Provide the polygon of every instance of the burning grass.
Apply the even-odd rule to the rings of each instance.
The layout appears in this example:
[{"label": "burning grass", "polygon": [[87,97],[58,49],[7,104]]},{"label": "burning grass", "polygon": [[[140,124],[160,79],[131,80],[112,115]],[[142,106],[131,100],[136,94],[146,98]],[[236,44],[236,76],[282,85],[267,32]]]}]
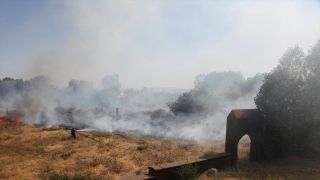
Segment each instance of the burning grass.
[{"label": "burning grass", "polygon": [[[44,128],[40,128],[22,125],[18,126],[11,123],[0,123],[0,179],[45,179],[52,176],[58,177],[59,175],[65,177],[86,176],[89,174],[91,178],[104,179],[117,179],[120,177],[129,177],[147,173],[147,167],[152,165],[176,161],[185,159],[199,157],[212,146],[206,144],[200,145],[193,142],[179,142],[168,139],[162,139],[151,137],[137,137],[119,133],[83,132],[77,133],[77,139],[73,139],[70,132],[58,127]],[[218,145],[216,151],[224,151]]]},{"label": "burning grass", "polygon": [[19,118],[18,115],[15,119],[15,120],[12,121],[8,119],[5,117],[0,117],[0,123],[7,124],[21,125],[21,121],[20,123]]}]

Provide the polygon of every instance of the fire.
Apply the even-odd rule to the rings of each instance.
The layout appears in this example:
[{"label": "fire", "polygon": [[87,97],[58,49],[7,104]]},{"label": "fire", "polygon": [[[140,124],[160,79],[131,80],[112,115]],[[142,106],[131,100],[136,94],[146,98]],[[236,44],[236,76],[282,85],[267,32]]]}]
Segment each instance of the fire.
[{"label": "fire", "polygon": [[14,121],[11,121],[9,120],[5,117],[0,117],[0,123],[9,124],[21,125],[21,122],[19,121],[19,117],[17,116]]}]

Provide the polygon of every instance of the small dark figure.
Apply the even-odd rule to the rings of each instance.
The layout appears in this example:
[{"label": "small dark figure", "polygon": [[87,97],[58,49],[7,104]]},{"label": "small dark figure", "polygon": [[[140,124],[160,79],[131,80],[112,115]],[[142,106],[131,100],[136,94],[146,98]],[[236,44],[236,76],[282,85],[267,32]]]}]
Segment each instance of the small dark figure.
[{"label": "small dark figure", "polygon": [[71,130],[71,135],[72,135],[75,140],[76,138],[75,129],[73,127]]}]

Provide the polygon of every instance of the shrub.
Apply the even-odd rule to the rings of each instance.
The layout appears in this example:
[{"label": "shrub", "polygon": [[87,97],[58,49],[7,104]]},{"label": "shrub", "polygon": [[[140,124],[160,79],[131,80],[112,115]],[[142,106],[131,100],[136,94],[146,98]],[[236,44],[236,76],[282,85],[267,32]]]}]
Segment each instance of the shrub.
[{"label": "shrub", "polygon": [[124,171],[125,171],[126,167],[127,168],[125,163],[120,161],[115,161],[110,163],[110,167],[109,167],[112,172],[116,173],[120,173]]},{"label": "shrub", "polygon": [[211,150],[204,152],[204,155],[202,156],[208,156],[216,154],[216,152],[212,150]]},{"label": "shrub", "polygon": [[174,146],[174,141],[170,139],[165,139],[161,141],[161,146],[160,147],[165,150],[169,150],[172,149],[173,144]]},{"label": "shrub", "polygon": [[208,109],[205,108],[207,108],[205,100],[209,99],[209,94],[205,91],[192,89],[190,92],[188,92],[181,94],[175,102],[169,102],[165,104],[170,108],[170,110],[173,114],[178,115],[179,113],[188,114],[199,112],[204,112]]},{"label": "shrub", "polygon": [[183,180],[194,180],[198,178],[200,174],[198,172],[199,166],[197,164],[191,165],[193,164],[187,164],[178,169],[177,173],[182,179]]},{"label": "shrub", "polygon": [[149,146],[147,145],[149,144],[142,144],[138,146],[137,149],[139,151],[147,150]]}]

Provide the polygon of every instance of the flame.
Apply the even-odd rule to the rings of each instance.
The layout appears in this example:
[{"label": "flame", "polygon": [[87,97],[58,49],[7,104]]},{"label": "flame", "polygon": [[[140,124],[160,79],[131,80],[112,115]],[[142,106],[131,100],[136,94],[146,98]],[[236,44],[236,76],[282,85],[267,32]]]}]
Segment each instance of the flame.
[{"label": "flame", "polygon": [[19,120],[19,116],[17,116],[13,122],[13,124],[17,125],[21,125],[21,122]]},{"label": "flame", "polygon": [[19,117],[17,116],[14,121],[11,121],[9,120],[5,117],[0,117],[0,123],[8,124],[21,125],[21,122],[19,121]]}]

